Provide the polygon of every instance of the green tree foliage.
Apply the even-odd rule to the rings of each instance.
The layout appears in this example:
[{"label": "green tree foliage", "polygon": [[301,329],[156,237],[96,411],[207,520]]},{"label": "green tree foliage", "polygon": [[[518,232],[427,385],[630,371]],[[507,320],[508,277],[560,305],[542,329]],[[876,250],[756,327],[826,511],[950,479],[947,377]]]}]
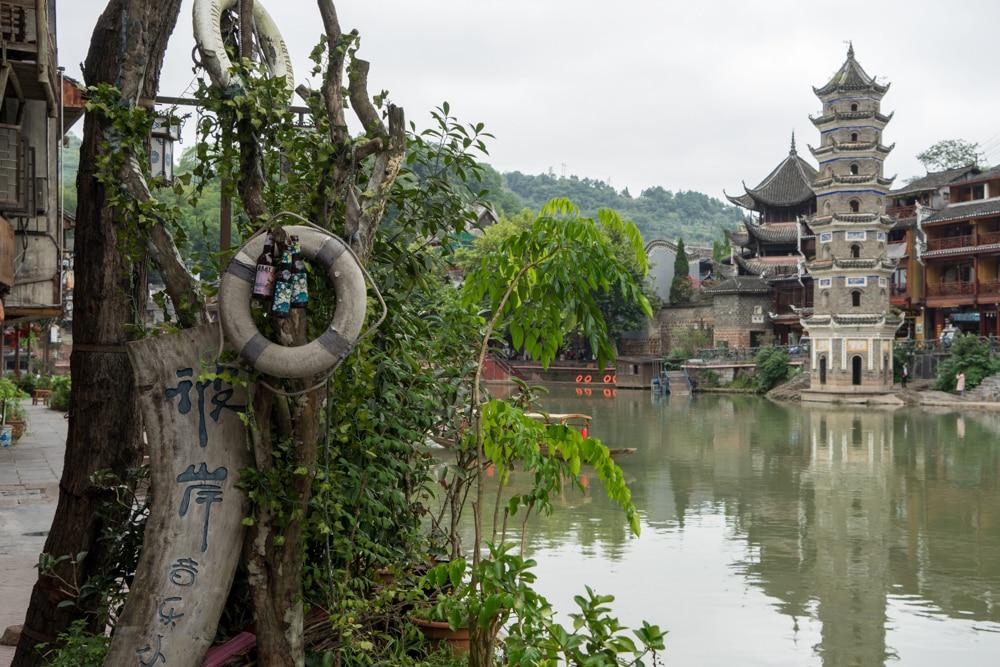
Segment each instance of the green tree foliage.
[{"label": "green tree foliage", "polygon": [[671,348],[670,353],[671,357],[679,359],[687,359],[696,356],[699,350],[707,348],[711,346],[712,339],[711,334],[709,329],[688,326],[674,333],[671,338]]},{"label": "green tree foliage", "polygon": [[[616,235],[627,248],[628,259],[635,265],[645,267],[646,263],[642,240],[636,227],[608,209],[599,210],[596,220],[585,217],[573,203],[565,199],[556,199],[544,206],[529,228],[508,237],[493,254],[482,257],[467,278],[465,287],[468,300],[474,304],[486,299],[491,312],[498,312],[517,350],[523,348],[534,358],[547,365],[554,357],[567,333],[578,329],[590,345],[602,367],[614,358],[614,353],[608,337],[609,329],[598,300],[600,294],[611,292],[624,301],[636,303],[646,318],[652,315],[651,307],[625,258],[617,255],[610,239]],[[516,288],[505,302],[500,301],[511,282],[517,282]]]},{"label": "green tree foliage", "polygon": [[[467,270],[473,270],[491,257],[495,256],[515,236],[527,232],[535,222],[536,216],[529,208],[512,215],[502,215],[500,220],[486,229],[482,236],[476,239],[470,248],[460,249],[456,254],[456,262]],[[641,286],[643,294],[652,307],[658,305],[658,299],[646,280],[649,267],[641,236],[634,224],[624,223],[610,227],[602,227],[601,231],[610,245],[615,256],[622,265],[628,268],[633,282]],[[610,289],[596,291],[597,302],[606,322],[609,334],[613,339],[625,332],[641,328],[648,318],[642,304],[622,299],[613,285]]]},{"label": "green tree foliage", "polygon": [[759,392],[766,392],[787,379],[791,371],[788,353],[782,348],[768,347],[760,350],[757,354],[755,360],[756,367],[754,375],[754,383]]},{"label": "green tree foliage", "polygon": [[948,139],[937,142],[916,156],[928,171],[938,171],[979,164],[982,158],[979,144],[960,139]]},{"label": "green tree foliage", "polygon": [[574,176],[560,178],[552,174],[528,175],[515,171],[504,174],[506,186],[528,206],[536,210],[553,197],[564,197],[574,201],[585,215],[594,215],[599,208],[609,208],[617,211],[625,218],[634,222],[647,241],[658,238],[671,239],[683,235],[691,241],[707,243],[718,237],[720,229],[734,229],[742,219],[738,209],[700,192],[690,191],[671,192],[657,185],[641,191],[638,197],[629,196],[626,192],[620,193],[604,181]]},{"label": "green tree foliage", "polygon": [[677,246],[677,253],[674,265],[674,274],[671,285],[670,300],[670,305],[681,305],[689,303],[693,296],[693,289],[689,275],[690,267],[683,239],[679,239]]},{"label": "green tree foliage", "polygon": [[940,363],[935,388],[944,391],[954,391],[956,386],[956,376],[960,373],[964,373],[966,377],[966,389],[971,389],[977,387],[983,379],[995,373],[1000,372],[1000,357],[991,354],[989,344],[974,334],[957,334],[954,339],[950,348],[950,356]]}]

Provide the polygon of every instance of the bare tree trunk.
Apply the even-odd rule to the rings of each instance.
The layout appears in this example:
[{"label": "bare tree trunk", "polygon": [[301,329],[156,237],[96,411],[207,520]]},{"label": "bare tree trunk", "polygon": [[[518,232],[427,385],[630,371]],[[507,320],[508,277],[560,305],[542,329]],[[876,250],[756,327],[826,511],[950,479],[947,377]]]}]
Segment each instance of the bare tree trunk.
[{"label": "bare tree trunk", "polygon": [[[93,113],[86,116],[78,182],[75,309],[73,332],[75,349],[71,359],[72,383],[70,419],[60,497],[44,552],[55,555],[88,553],[76,574],[81,582],[105,569],[108,556],[98,538],[107,527],[99,509],[113,497],[90,481],[97,470],[108,469],[121,476],[140,462],[140,427],[130,364],[124,350],[125,324],[136,318],[132,302],[132,268],[118,250],[117,237],[121,222],[106,204],[104,188],[96,178],[97,157],[104,149],[106,120]],[[128,101],[154,97],[157,92],[164,52],[180,11],[181,0],[146,2],[111,0],[96,25],[85,67],[85,80],[90,86],[104,81],[117,86]],[[57,606],[65,599],[51,577],[42,573],[34,587],[13,667],[42,665],[42,657],[36,648],[39,643],[55,641],[55,637],[83,614],[80,609]],[[63,577],[70,575],[65,565],[58,571]]]}]

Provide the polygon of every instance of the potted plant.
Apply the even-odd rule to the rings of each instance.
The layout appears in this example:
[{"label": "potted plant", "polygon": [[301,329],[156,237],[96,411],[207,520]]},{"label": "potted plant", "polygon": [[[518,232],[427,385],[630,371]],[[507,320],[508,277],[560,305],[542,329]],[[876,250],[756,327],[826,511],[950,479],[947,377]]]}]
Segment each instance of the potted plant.
[{"label": "potted plant", "polygon": [[530,587],[536,578],[530,570],[536,563],[519,555],[511,544],[489,545],[489,556],[474,565],[461,558],[432,567],[421,579],[421,588],[428,596],[411,615],[411,621],[435,647],[446,646],[456,655],[464,655],[470,651],[470,624],[474,623],[483,633],[494,637],[507,622],[516,608],[520,617],[548,610],[548,603]]},{"label": "potted plant", "polygon": [[5,378],[0,378],[0,412],[3,418],[3,423],[13,426],[12,436],[15,440],[19,439],[24,433],[26,429],[25,411],[19,402],[28,396],[11,381]]}]

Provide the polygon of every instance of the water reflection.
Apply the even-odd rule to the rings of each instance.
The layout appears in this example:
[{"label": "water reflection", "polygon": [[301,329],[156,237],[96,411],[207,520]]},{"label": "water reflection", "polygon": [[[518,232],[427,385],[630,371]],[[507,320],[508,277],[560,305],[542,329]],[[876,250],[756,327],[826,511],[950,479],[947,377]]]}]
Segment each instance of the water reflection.
[{"label": "water reflection", "polygon": [[[595,416],[593,432],[611,446],[639,448],[637,454],[621,461],[643,515],[643,538],[631,540],[623,518],[597,490],[585,497],[568,493],[555,515],[535,521],[528,534],[529,547],[542,564],[566,573],[573,567],[637,594],[626,619],[655,618],[671,629],[671,664],[767,664],[880,665],[895,656],[904,664],[995,664],[1000,651],[1000,453],[998,416],[787,407],[748,397],[698,397],[674,400],[625,393],[613,400],[556,395],[547,400],[551,411],[587,411]],[[738,648],[713,643],[721,615],[732,616],[734,626],[722,634],[746,643]],[[649,598],[652,589],[668,592],[668,599]]]}]

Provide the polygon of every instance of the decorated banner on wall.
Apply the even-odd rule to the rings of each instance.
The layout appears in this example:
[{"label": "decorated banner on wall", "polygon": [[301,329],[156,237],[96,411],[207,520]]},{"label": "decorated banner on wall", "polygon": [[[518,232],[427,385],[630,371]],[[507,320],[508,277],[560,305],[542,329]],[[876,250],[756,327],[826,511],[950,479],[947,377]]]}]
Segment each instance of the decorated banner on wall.
[{"label": "decorated banner on wall", "polygon": [[128,344],[148,446],[150,460],[152,501],[137,572],[104,665],[148,667],[199,667],[212,641],[240,558],[247,503],[245,492],[237,488],[240,471],[251,464],[241,414],[246,408],[246,391],[219,376],[223,369],[214,364],[218,343],[218,325],[211,324],[169,335],[149,338]]}]

